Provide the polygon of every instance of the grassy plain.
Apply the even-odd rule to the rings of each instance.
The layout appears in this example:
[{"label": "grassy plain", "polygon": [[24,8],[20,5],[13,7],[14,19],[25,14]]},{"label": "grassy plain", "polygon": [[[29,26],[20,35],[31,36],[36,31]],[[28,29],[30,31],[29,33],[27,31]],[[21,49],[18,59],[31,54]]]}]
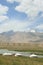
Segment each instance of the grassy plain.
[{"label": "grassy plain", "polygon": [[43,52],[43,44],[40,43],[40,44],[31,43],[33,44],[29,43],[13,43],[11,44],[7,43],[3,43],[5,44],[0,44],[0,49],[5,49],[14,50],[21,51],[25,51],[30,52],[28,51],[35,52],[35,51],[38,52]]},{"label": "grassy plain", "polygon": [[[0,55],[0,65],[43,65],[43,58],[33,58],[25,57],[21,57],[9,56],[4,56]],[[11,50],[22,51],[26,52],[24,51],[29,52],[39,52],[43,53],[43,44],[22,44],[18,43],[20,44],[2,44],[0,45],[0,49],[6,49]]]},{"label": "grassy plain", "polygon": [[25,57],[21,57],[9,56],[1,56],[0,54],[0,65],[43,65],[43,58],[33,58]]}]

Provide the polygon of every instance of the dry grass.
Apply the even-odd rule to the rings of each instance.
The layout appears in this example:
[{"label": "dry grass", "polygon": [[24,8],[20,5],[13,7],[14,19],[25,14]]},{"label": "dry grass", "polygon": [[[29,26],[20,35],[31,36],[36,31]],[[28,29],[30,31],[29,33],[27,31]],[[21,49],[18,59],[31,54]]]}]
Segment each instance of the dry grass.
[{"label": "dry grass", "polygon": [[[4,56],[0,55],[0,65],[43,65],[43,58],[34,58],[22,57],[9,56]],[[31,51],[34,52],[32,51],[37,52],[35,51],[39,52],[43,52],[43,43],[42,45],[36,44],[24,44],[26,43],[20,44],[21,43],[17,44],[6,44],[0,45],[1,50],[2,48],[5,49],[13,50],[24,51]]]},{"label": "dry grass", "polygon": [[43,52],[43,44],[37,44],[33,43],[35,44],[31,43],[33,44],[29,43],[31,44],[27,43],[29,44],[23,43],[24,44],[18,43],[13,43],[11,44],[7,43],[9,44],[3,43],[5,44],[0,44],[0,48],[3,49],[1,48],[6,49],[13,50],[26,51],[35,51],[39,52],[37,51]]},{"label": "dry grass", "polygon": [[31,58],[25,57],[21,57],[9,56],[1,56],[0,54],[0,65],[43,65],[43,59],[41,57],[40,59],[36,58]]}]

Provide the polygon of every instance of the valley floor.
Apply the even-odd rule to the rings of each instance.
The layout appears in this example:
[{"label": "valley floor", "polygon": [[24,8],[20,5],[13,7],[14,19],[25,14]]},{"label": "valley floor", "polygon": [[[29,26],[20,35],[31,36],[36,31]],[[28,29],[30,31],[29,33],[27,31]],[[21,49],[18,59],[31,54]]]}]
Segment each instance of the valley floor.
[{"label": "valley floor", "polygon": [[[4,56],[0,55],[0,65],[43,65],[43,58],[33,58],[25,57],[21,57],[9,56]],[[16,44],[11,45],[7,44],[8,45],[0,45],[0,49],[5,49],[12,50],[16,51],[14,50],[18,51],[27,52],[41,52],[43,55],[43,44],[39,45],[40,44],[22,44],[24,45],[19,44],[15,45]]]},{"label": "valley floor", "polygon": [[0,65],[43,65],[43,58],[31,58],[25,57],[21,57],[9,56],[1,56],[0,54]]}]

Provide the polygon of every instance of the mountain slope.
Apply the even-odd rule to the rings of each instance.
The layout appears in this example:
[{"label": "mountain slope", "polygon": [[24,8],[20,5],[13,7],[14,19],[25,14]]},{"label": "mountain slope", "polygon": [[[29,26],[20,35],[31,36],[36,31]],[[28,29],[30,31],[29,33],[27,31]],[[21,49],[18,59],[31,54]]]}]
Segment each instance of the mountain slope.
[{"label": "mountain slope", "polygon": [[32,42],[30,43],[37,42],[43,42],[43,33],[34,32],[36,33],[30,32],[18,32],[8,31],[10,32],[5,32],[0,34],[0,42],[5,43],[27,43]]}]

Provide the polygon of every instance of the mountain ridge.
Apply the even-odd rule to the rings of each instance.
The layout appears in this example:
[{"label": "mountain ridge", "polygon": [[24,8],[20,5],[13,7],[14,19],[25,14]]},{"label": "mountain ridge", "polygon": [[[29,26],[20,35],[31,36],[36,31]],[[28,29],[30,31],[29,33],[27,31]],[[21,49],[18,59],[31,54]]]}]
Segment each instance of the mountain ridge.
[{"label": "mountain ridge", "polygon": [[33,43],[37,43],[40,42],[38,43],[43,42],[43,33],[35,32],[21,32],[17,31],[19,32],[9,31],[7,32],[0,33],[0,42],[3,43],[29,43],[29,42]]}]

